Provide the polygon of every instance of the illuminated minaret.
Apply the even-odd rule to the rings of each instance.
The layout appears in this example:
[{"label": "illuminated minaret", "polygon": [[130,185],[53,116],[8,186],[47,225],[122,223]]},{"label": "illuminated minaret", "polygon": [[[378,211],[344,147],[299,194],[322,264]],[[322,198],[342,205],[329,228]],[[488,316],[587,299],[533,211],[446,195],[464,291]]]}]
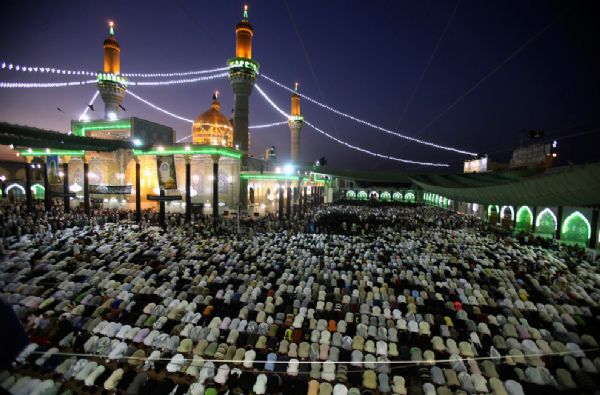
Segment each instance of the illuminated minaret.
[{"label": "illuminated minaret", "polygon": [[[248,20],[248,8],[244,5],[243,19],[236,25],[236,56],[228,60],[230,82],[234,93],[234,114],[233,112],[234,147],[246,152],[248,151],[249,135],[248,131],[249,117],[249,98],[252,92],[256,79],[259,68],[258,62],[252,60],[252,40],[254,31]],[[247,181],[241,179],[240,190],[240,204],[242,208],[247,208]],[[247,166],[247,155],[242,156],[242,170],[246,170]]]},{"label": "illuminated minaret", "polygon": [[114,32],[114,24],[111,20],[109,23],[109,37],[103,42],[104,52],[104,65],[103,72],[98,74],[98,79],[97,86],[105,105],[105,119],[112,120],[117,119],[121,105],[124,99],[127,85],[127,79],[120,75],[120,46],[115,37]]},{"label": "illuminated minaret", "polygon": [[291,132],[291,158],[292,162],[298,164],[300,160],[300,134],[303,124],[303,117],[300,110],[300,97],[297,92],[298,88],[298,83],[295,83],[295,91],[291,98],[291,114],[288,120],[288,124]]},{"label": "illuminated minaret", "polygon": [[243,151],[248,151],[248,136],[249,96],[251,95],[255,82],[259,66],[257,62],[251,59],[252,55],[252,39],[254,32],[252,27],[248,21],[248,11],[247,6],[244,6],[243,18],[236,27],[236,56],[228,60],[230,82],[234,93],[234,111],[233,116],[234,138],[234,145]]}]

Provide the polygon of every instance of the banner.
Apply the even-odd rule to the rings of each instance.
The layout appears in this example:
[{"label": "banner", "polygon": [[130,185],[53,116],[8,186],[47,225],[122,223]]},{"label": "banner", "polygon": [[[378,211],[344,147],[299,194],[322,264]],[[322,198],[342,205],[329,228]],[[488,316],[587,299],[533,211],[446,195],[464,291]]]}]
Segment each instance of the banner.
[{"label": "banner", "polygon": [[52,185],[63,184],[59,174],[59,159],[57,155],[48,155],[46,158],[46,164],[48,180],[49,184]]},{"label": "banner", "polygon": [[223,172],[219,172],[218,183],[218,190],[220,194],[227,194],[229,191],[229,181],[228,183],[229,178],[227,174]]},{"label": "banner", "polygon": [[120,194],[127,195],[132,193],[132,185],[115,186],[95,185],[90,185],[89,190],[91,194],[107,194],[111,195]]},{"label": "banner", "polygon": [[176,172],[175,164],[174,159],[174,155],[166,155],[162,156],[157,156],[157,164],[158,174],[159,188],[164,190],[168,190],[177,189]]}]

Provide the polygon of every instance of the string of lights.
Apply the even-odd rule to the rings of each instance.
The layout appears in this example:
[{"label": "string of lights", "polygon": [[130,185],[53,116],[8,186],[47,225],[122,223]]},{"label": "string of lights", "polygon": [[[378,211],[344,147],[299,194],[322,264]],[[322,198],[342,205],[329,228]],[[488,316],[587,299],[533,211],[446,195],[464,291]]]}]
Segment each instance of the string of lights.
[{"label": "string of lights", "polygon": [[[1,70],[21,72],[30,72],[50,74],[75,75],[95,76],[99,73],[85,70],[73,70],[42,66],[24,66],[2,61],[0,65]],[[221,67],[219,68],[182,72],[160,73],[123,73],[122,75],[126,77],[142,78],[163,77],[173,77],[206,74],[220,72],[228,70],[228,67]]]},{"label": "string of lights", "polygon": [[55,68],[38,66],[27,66],[15,65],[11,63],[3,62],[0,65],[0,69],[9,71],[26,72],[31,72],[51,74],[74,75],[96,76],[97,72],[86,71],[82,70],[71,70]]},{"label": "string of lights", "polygon": [[[312,128],[316,131],[322,134],[340,144],[344,145],[349,148],[377,157],[401,162],[405,163],[416,164],[427,166],[444,167],[448,167],[448,164],[442,163],[425,162],[409,160],[381,154],[356,146],[333,136],[317,127],[304,119],[304,123]],[[255,88],[272,107],[282,115],[288,119],[289,115],[274,103],[268,95],[256,84]]]},{"label": "string of lights", "polygon": [[99,91],[96,90],[92,98],[89,103],[79,117],[79,121],[85,121],[89,119],[87,113],[93,105],[93,104],[98,96],[99,95]]},{"label": "string of lights", "polygon": [[[152,103],[136,94],[130,90],[127,90],[128,94],[147,105],[163,113],[173,117],[191,124],[193,123],[193,120],[173,113]],[[287,121],[280,121],[267,124],[253,125],[249,126],[249,129],[259,129],[273,127],[282,125],[287,124]],[[183,141],[192,137],[191,133],[190,135],[184,137],[177,140],[178,143]],[[92,101],[93,102],[97,96],[97,92]]]},{"label": "string of lights", "polygon": [[147,105],[163,113],[175,118],[189,123],[193,123],[193,120],[180,116],[162,108],[144,99],[136,94],[130,90],[127,90],[128,94]]},{"label": "string of lights", "polygon": [[137,82],[129,81],[127,84],[137,86],[158,86],[178,84],[194,83],[195,82],[211,80],[219,78],[227,77],[229,73],[221,73],[217,74],[212,75],[193,78],[161,81],[145,81]]},{"label": "string of lights", "polygon": [[259,75],[275,85],[292,93],[295,93],[310,102],[328,110],[336,114],[367,126],[396,136],[416,143],[425,145],[440,149],[473,156],[478,154],[471,152],[419,139],[396,132],[382,127],[356,117],[338,110],[301,93],[300,93],[269,77],[264,74]]},{"label": "string of lights", "polygon": [[85,81],[81,81],[59,82],[41,83],[37,82],[33,83],[17,82],[0,82],[0,88],[53,88],[75,86],[80,86],[88,84],[94,84],[98,81],[94,80],[89,80]]},{"label": "string of lights", "polygon": [[123,73],[122,75],[126,77],[142,78],[163,77],[174,77],[194,75],[205,74],[220,72],[228,70],[228,67],[223,67],[219,68],[184,72],[160,73]]},{"label": "string of lights", "polygon": [[[288,121],[281,121],[279,122],[275,122],[267,124],[251,125],[247,128],[252,129],[260,129],[267,128],[284,125],[287,125]],[[193,138],[191,134],[179,139],[176,141],[177,143],[182,142],[190,138]]]}]

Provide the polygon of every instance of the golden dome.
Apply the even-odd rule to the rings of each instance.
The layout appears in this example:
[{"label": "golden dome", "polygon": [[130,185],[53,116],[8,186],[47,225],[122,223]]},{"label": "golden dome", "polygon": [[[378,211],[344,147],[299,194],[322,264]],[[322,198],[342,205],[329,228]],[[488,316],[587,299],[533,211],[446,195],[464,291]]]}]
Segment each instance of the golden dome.
[{"label": "golden dome", "polygon": [[229,147],[233,147],[233,128],[231,123],[227,118],[220,110],[220,104],[217,98],[217,92],[213,96],[213,101],[210,109],[198,116],[195,120],[192,127],[192,138],[193,144],[213,145],[217,145]]}]

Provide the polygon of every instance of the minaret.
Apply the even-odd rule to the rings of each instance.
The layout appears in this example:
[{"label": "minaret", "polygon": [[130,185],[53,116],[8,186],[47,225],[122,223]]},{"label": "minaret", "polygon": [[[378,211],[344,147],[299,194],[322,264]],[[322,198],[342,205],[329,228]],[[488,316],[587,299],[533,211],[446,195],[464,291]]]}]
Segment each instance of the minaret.
[{"label": "minaret", "polygon": [[[236,56],[228,60],[230,83],[232,87],[234,95],[234,112],[233,114],[234,148],[247,152],[249,148],[249,135],[248,131],[249,117],[249,98],[252,92],[256,79],[259,68],[258,62],[252,60],[252,40],[254,31],[248,20],[248,7],[244,5],[243,19],[236,25]],[[246,182],[240,182],[240,205],[244,210],[247,206],[247,187],[245,187]],[[241,164],[242,170],[246,170],[247,166],[247,155],[243,155]]]},{"label": "minaret", "polygon": [[103,42],[104,52],[104,67],[103,72],[98,74],[98,79],[97,86],[105,106],[105,114],[104,118],[108,120],[113,120],[118,118],[119,111],[125,96],[127,81],[128,80],[120,75],[120,46],[115,37],[114,32],[114,24],[111,20],[109,23],[109,37]]},{"label": "minaret", "polygon": [[238,147],[241,151],[247,151],[248,147],[249,97],[252,93],[259,67],[258,63],[251,59],[252,53],[252,39],[254,32],[252,27],[248,21],[248,10],[246,5],[244,9],[243,17],[236,27],[236,56],[228,60],[230,82],[234,93],[234,111],[233,116],[234,138],[234,147]]},{"label": "minaret", "polygon": [[291,159],[294,164],[298,164],[300,160],[300,134],[303,124],[303,117],[300,110],[300,97],[297,92],[298,88],[298,83],[295,83],[295,91],[292,95],[291,100],[291,114],[288,120],[288,124],[291,132]]}]

